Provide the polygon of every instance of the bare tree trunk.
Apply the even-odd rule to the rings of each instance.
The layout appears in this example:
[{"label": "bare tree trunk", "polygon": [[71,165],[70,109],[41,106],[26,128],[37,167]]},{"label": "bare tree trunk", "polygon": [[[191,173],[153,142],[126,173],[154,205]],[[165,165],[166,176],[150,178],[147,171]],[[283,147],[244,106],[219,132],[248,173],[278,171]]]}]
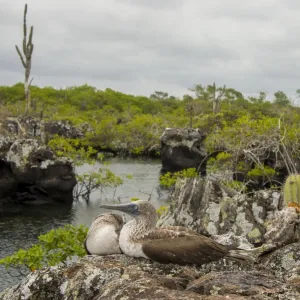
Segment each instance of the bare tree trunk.
[{"label": "bare tree trunk", "polygon": [[215,113],[215,114],[220,112],[220,98],[219,100],[218,98],[214,100],[213,103],[213,113]]},{"label": "bare tree trunk", "polygon": [[221,105],[220,107],[221,100],[226,90],[226,86],[224,84],[224,86],[220,92],[218,96],[216,96],[216,91],[217,91],[215,83],[213,83],[213,113],[215,113],[215,114],[220,112]]},{"label": "bare tree trunk", "polygon": [[191,97],[189,105],[190,107],[190,120],[189,127],[192,128],[193,128],[193,100]]},{"label": "bare tree trunk", "polygon": [[214,81],[213,86],[213,113],[216,113],[217,110],[216,105],[216,85]]},{"label": "bare tree trunk", "polygon": [[24,86],[26,105],[26,113],[28,112],[31,106],[30,87],[33,78],[29,81],[31,69],[31,59],[34,47],[32,43],[33,30],[33,26],[31,26],[28,41],[27,43],[27,26],[26,22],[27,8],[27,4],[25,4],[24,12],[23,31],[23,45],[22,49],[23,51],[23,55],[21,52],[18,46],[16,44],[16,50],[21,60],[21,62],[25,70],[25,77]]}]

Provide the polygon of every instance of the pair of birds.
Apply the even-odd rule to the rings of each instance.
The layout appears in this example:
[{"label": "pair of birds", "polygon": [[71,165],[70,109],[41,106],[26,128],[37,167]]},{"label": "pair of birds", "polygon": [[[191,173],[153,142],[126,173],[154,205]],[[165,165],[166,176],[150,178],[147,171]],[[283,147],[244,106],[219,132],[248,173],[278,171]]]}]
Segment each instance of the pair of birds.
[{"label": "pair of birds", "polygon": [[136,257],[141,257],[162,263],[171,263],[183,265],[190,264],[200,265],[221,259],[226,258],[242,261],[254,261],[253,257],[244,252],[247,250],[236,249],[232,249],[213,240],[184,227],[178,226],[168,226],[160,228],[156,228],[157,214],[153,205],[147,201],[141,200],[125,204],[113,205],[102,205],[99,207],[125,212],[134,218],[125,224],[121,216],[114,213],[109,213],[103,214],[97,217],[92,224],[88,232],[85,242],[85,248],[88,254],[105,255],[123,253],[129,256]]}]

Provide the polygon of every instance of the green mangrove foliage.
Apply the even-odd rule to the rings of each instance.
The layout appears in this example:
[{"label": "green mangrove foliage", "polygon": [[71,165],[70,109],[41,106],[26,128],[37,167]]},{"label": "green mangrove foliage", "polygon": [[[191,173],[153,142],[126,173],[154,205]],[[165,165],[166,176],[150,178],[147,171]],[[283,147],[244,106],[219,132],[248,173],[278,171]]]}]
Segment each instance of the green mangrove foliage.
[{"label": "green mangrove foliage", "polygon": [[85,239],[88,231],[88,228],[82,225],[79,226],[67,225],[63,227],[51,230],[49,232],[38,237],[38,242],[28,249],[20,249],[10,256],[0,259],[0,264],[4,265],[7,268],[11,267],[18,268],[23,266],[27,267],[31,272],[41,268],[61,264],[66,264],[68,260],[75,256],[80,257],[87,255],[83,245]]},{"label": "green mangrove foliage", "polygon": [[[113,172],[106,168],[100,168],[95,172],[88,172],[81,174],[76,174],[76,178],[78,183],[75,187],[73,192],[74,198],[78,200],[81,197],[89,202],[90,194],[96,190],[100,190],[101,194],[103,193],[105,188],[116,188],[124,183],[125,179],[118,176],[113,173]],[[126,179],[130,179],[133,177],[127,174]]]},{"label": "green mangrove foliage", "polygon": [[254,168],[247,172],[247,176],[250,178],[261,177],[267,177],[272,178],[276,173],[276,171],[272,168],[268,166],[260,165],[256,165]]},{"label": "green mangrove foliage", "polygon": [[[92,146],[84,147],[83,140],[77,139],[66,138],[56,135],[48,142],[48,146],[54,151],[57,156],[62,157],[66,157],[70,158],[74,161],[76,166],[82,165],[86,163],[90,164],[94,164],[96,160],[95,160],[97,152]],[[101,160],[105,159],[103,155],[97,157]]]},{"label": "green mangrove foliage", "polygon": [[[77,185],[74,187],[73,194],[75,200],[82,198],[89,202],[90,195],[93,191],[98,190],[103,193],[105,188],[116,188],[124,183],[124,179],[131,179],[132,175],[128,175],[123,178],[116,175],[106,167],[101,167],[93,171],[82,173],[80,174],[76,172]],[[72,158],[76,167],[86,164],[95,165],[96,160],[102,162],[104,166],[108,164],[104,160],[104,154],[97,154],[97,150],[90,146],[83,146],[83,142],[81,140],[77,139],[64,138],[56,135],[48,142],[48,146],[59,156]]]},{"label": "green mangrove foliage", "polygon": [[[273,102],[265,100],[269,98],[264,91],[256,97],[246,97],[241,93],[231,88],[213,85],[203,86],[199,84],[194,87],[195,96],[185,95],[181,99],[173,97],[162,91],[156,92],[150,97],[129,95],[109,89],[103,90],[98,90],[94,87],[86,85],[70,87],[63,89],[55,89],[51,87],[43,87],[31,86],[31,100],[36,103],[30,113],[37,117],[42,110],[45,121],[60,120],[68,120],[74,127],[87,123],[94,131],[87,132],[85,136],[80,142],[85,148],[87,144],[97,150],[108,150],[115,153],[127,153],[135,156],[149,154],[159,156],[160,152],[160,137],[165,127],[199,127],[207,136],[205,143],[209,152],[222,151],[232,154],[232,159],[226,162],[236,169],[240,161],[246,161],[245,171],[246,173],[255,165],[265,164],[263,157],[267,157],[266,148],[274,148],[280,156],[288,157],[286,151],[292,159],[299,157],[300,131],[300,108],[292,106],[291,102],[287,102],[288,97],[281,91],[276,92],[273,98]],[[12,86],[0,86],[0,99],[1,111],[8,111],[11,116],[19,116],[25,109],[23,84],[19,83]],[[213,114],[213,106],[217,99],[217,109]]]},{"label": "green mangrove foliage", "polygon": [[[232,156],[226,159],[218,161],[218,168],[224,164],[232,170],[245,176],[246,181],[258,179],[271,182],[278,174],[275,168],[284,164],[289,173],[297,171],[295,162],[299,161],[300,153],[300,144],[299,115],[295,115],[290,119],[286,117],[272,117],[259,114],[255,117],[248,114],[234,119],[229,122],[227,116],[221,115],[218,123],[206,138],[205,143],[206,147],[210,153],[225,151]],[[217,161],[211,160],[210,165]]]},{"label": "green mangrove foliage", "polygon": [[209,172],[213,173],[219,170],[223,169],[227,169],[232,167],[232,154],[227,152],[221,152],[217,154],[216,157],[210,157],[207,161],[207,167],[209,171]]}]

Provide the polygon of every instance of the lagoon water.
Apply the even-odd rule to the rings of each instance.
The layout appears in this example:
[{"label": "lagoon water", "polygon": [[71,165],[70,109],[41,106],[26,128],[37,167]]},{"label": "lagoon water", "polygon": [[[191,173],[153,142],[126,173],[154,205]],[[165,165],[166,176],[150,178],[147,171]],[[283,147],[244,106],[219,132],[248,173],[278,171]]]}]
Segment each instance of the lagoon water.
[{"label": "lagoon water", "polygon": [[[166,192],[162,194],[158,191],[159,174],[161,166],[161,161],[152,161],[111,159],[107,167],[117,175],[125,177],[128,173],[134,177],[129,180],[127,179],[124,184],[116,189],[108,189],[102,192],[96,192],[92,193],[89,204],[83,201],[74,203],[72,207],[63,209],[59,206],[55,205],[47,205],[27,206],[13,211],[0,214],[0,258],[7,256],[19,249],[29,247],[36,242],[39,235],[68,223],[75,225],[82,224],[89,226],[95,216],[106,211],[99,208],[99,204],[116,201],[127,202],[134,197],[142,199],[148,199],[151,194],[151,202],[157,207],[166,203],[168,196]],[[0,291],[17,283],[24,277],[16,269],[10,269],[8,273],[3,266],[0,266]],[[86,165],[79,168],[78,173],[85,172],[92,169],[102,167],[97,164],[92,167]]]}]

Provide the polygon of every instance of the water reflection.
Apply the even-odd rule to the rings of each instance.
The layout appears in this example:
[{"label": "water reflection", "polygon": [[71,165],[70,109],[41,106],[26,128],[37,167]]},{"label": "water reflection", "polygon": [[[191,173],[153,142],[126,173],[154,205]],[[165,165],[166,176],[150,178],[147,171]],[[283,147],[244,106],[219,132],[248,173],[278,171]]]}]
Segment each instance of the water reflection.
[{"label": "water reflection", "polygon": [[[26,206],[12,210],[0,213],[0,258],[4,257],[11,254],[21,248],[27,248],[37,241],[38,236],[63,225],[69,223],[76,225],[81,224],[90,225],[95,216],[108,211],[100,208],[98,204],[110,201],[114,198],[115,201],[128,202],[133,197],[137,197],[143,199],[148,199],[150,194],[152,203],[157,207],[164,204],[167,198],[167,194],[160,195],[157,191],[160,167],[161,167],[160,161],[150,161],[124,160],[113,159],[107,167],[116,174],[120,176],[125,176],[129,173],[134,177],[121,186],[116,189],[106,189],[103,194],[96,192],[92,193],[89,204],[82,202],[75,203],[70,207],[51,205]],[[20,278],[12,277],[7,273],[4,267],[0,266],[0,291],[18,282]],[[93,167],[85,165],[80,168],[79,172],[86,172]],[[102,165],[98,164],[92,168],[97,168]]]}]

